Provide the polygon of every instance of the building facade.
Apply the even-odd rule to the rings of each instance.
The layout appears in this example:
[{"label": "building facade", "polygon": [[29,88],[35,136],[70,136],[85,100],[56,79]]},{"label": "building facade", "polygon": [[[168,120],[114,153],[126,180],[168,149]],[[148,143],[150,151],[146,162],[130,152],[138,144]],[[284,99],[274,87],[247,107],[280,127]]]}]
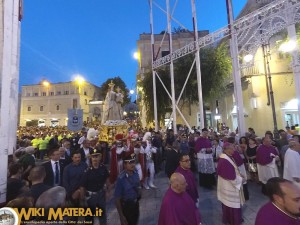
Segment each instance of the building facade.
[{"label": "building facade", "polygon": [[[242,82],[242,91],[244,106],[244,118],[246,127],[253,127],[258,135],[263,136],[266,130],[274,131],[275,122],[278,129],[284,129],[288,126],[290,127],[299,124],[299,119],[297,114],[298,110],[295,90],[294,75],[292,69],[290,53],[283,53],[279,48],[278,41],[280,41],[284,38],[282,34],[271,36],[268,46],[264,46],[264,48],[268,48],[268,55],[264,55],[262,46],[257,50],[253,60],[253,64],[250,66],[241,70]],[[224,122],[233,132],[238,127],[236,103],[232,84],[230,83],[227,87],[226,91],[218,101],[219,103],[218,109],[219,113],[218,122]],[[276,117],[276,123],[274,120],[272,108],[272,103],[270,97],[270,78],[271,81],[274,99],[274,114]],[[215,109],[211,111],[215,112],[216,105],[211,105]],[[216,120],[213,127],[217,127]]]},{"label": "building facade", "polygon": [[91,115],[92,116],[99,116],[97,111],[95,115],[90,112],[90,102],[98,98],[99,94],[99,87],[87,82],[79,85],[75,80],[70,82],[66,82],[49,84],[42,83],[34,85],[26,85],[22,86],[20,116],[20,125],[25,126],[29,122],[38,120],[39,125],[52,126],[58,126],[56,125],[66,126],[68,121],[68,109],[83,109],[83,121],[88,122],[92,121]]}]

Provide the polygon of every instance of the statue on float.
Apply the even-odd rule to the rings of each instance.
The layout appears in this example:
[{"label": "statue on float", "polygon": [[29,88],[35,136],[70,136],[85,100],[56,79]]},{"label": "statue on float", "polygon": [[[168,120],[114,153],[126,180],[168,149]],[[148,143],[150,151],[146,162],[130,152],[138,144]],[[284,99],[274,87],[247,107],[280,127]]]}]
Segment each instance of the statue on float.
[{"label": "statue on float", "polygon": [[125,119],[124,121],[123,118],[123,111],[122,107],[123,101],[124,96],[119,86],[115,88],[115,84],[111,81],[108,85],[109,86],[103,106],[102,123],[100,135],[99,140],[107,142],[108,142],[110,146],[115,140],[115,135],[120,134],[127,135],[128,124]]},{"label": "statue on float", "polygon": [[104,124],[108,121],[113,121],[122,120],[123,118],[122,106],[123,100],[123,93],[122,95],[121,90],[118,86],[116,89],[117,90],[115,93],[114,88],[115,84],[111,81],[109,84],[109,88],[105,99],[103,107],[103,111],[102,124]]}]

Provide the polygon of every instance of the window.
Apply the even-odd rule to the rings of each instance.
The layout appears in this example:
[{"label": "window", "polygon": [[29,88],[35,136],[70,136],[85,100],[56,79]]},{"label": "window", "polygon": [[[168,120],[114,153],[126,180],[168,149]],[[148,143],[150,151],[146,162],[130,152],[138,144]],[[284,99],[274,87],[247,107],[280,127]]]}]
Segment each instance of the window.
[{"label": "window", "polygon": [[77,101],[77,99],[73,99],[73,109],[74,109],[78,108]]},{"label": "window", "polygon": [[60,110],[60,106],[58,105],[56,105],[56,110],[59,111]]},{"label": "window", "polygon": [[54,92],[50,92],[50,96],[54,96]]},{"label": "window", "polygon": [[61,91],[57,91],[57,95],[61,95]]},{"label": "window", "polygon": [[42,96],[46,96],[46,92],[42,92]]},{"label": "window", "polygon": [[88,103],[86,98],[85,101],[85,105],[89,104]]},{"label": "window", "polygon": [[32,108],[30,107],[32,106],[28,106],[27,109],[28,112],[30,112]]},{"label": "window", "polygon": [[69,91],[65,91],[64,93],[65,95],[69,95]]},{"label": "window", "polygon": [[34,93],[34,96],[38,96],[38,93]]},{"label": "window", "polygon": [[88,92],[84,91],[84,95],[87,95],[87,93]]},{"label": "window", "polygon": [[40,111],[44,111],[44,106],[40,106]]},{"label": "window", "polygon": [[30,97],[30,93],[26,93],[26,97]]}]

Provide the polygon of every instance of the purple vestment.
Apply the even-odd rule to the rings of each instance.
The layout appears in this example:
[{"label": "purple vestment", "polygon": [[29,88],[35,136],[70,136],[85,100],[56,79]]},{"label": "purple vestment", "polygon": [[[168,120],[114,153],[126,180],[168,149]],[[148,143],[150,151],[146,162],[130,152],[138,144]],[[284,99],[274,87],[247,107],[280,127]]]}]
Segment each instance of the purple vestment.
[{"label": "purple vestment", "polygon": [[219,158],[217,169],[217,175],[220,176],[225,179],[230,180],[235,180],[236,178],[236,174],[235,169],[231,163],[227,160],[223,158]]},{"label": "purple vestment", "polygon": [[197,200],[199,197],[197,187],[196,181],[194,176],[190,169],[186,170],[179,166],[176,170],[175,172],[182,174],[185,178],[188,185],[186,188],[186,191],[194,201],[195,202],[197,202]]},{"label": "purple vestment", "polygon": [[[222,202],[222,221],[224,224],[239,225],[242,223],[242,217],[241,208],[235,208],[229,207],[225,205]],[[218,164],[217,167],[217,174],[224,179],[229,180],[235,180],[236,178],[236,172],[234,167],[227,159],[223,158],[219,158]],[[232,157],[231,157],[233,162],[234,161]]]},{"label": "purple vestment", "polygon": [[299,218],[293,218],[290,216],[286,214],[277,208],[272,202],[268,202],[268,203],[261,207],[257,214],[256,218],[255,225],[300,225],[300,221]]},{"label": "purple vestment", "polygon": [[237,150],[235,150],[232,156],[232,157],[234,160],[234,161],[238,167],[242,165],[243,165],[244,161],[240,154]]},{"label": "purple vestment", "polygon": [[195,153],[197,153],[203,148],[210,148],[212,147],[211,142],[208,138],[200,137],[196,140],[195,147]]},{"label": "purple vestment", "polygon": [[195,203],[191,198],[186,192],[180,194],[173,191],[170,187],[167,191],[163,199],[160,210],[158,225],[198,225],[201,221],[200,214],[198,210],[195,205]]},{"label": "purple vestment", "polygon": [[266,165],[272,162],[273,159],[270,154],[278,155],[278,154],[274,146],[271,146],[261,145],[257,148],[256,157],[256,161],[261,165]]}]

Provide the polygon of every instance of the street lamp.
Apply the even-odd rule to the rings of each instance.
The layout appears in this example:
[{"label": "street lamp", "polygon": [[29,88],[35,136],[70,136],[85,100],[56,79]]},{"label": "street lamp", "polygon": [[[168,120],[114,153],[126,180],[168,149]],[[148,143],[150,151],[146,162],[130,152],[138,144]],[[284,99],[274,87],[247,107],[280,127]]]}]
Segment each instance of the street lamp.
[{"label": "street lamp", "polygon": [[244,56],[244,60],[246,63],[250,63],[253,59],[253,55],[251,54],[247,54],[249,55]]},{"label": "street lamp", "polygon": [[75,75],[74,79],[75,81],[78,85],[78,94],[80,94],[80,89],[83,84],[84,84],[85,80],[81,75]]},{"label": "street lamp", "polygon": [[[85,80],[82,75],[78,74],[76,74],[73,76],[74,78],[75,83],[79,86],[78,87],[79,102],[77,102],[76,107],[76,109],[81,109],[80,98],[81,88],[85,81]],[[79,104],[79,108],[78,106]]]},{"label": "street lamp", "polygon": [[46,96],[48,96],[47,99],[47,108],[48,114],[47,112],[48,116],[47,117],[48,121],[50,121],[51,114],[50,109],[50,100],[49,96],[50,96],[49,92],[50,82],[46,80],[44,80],[43,79],[42,84],[46,89]]},{"label": "street lamp", "polygon": [[297,46],[297,44],[294,40],[290,40],[287,42],[285,42],[281,44],[278,50],[285,53],[289,53],[295,50]]}]

